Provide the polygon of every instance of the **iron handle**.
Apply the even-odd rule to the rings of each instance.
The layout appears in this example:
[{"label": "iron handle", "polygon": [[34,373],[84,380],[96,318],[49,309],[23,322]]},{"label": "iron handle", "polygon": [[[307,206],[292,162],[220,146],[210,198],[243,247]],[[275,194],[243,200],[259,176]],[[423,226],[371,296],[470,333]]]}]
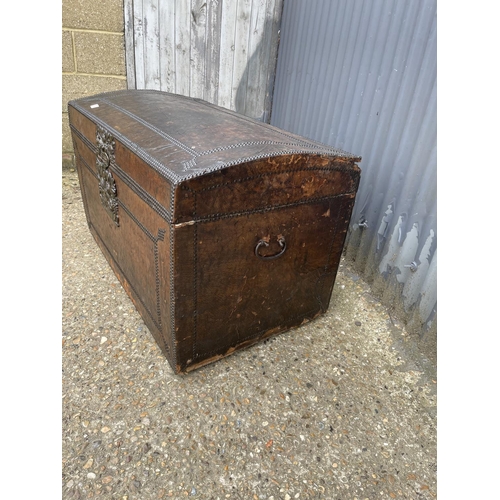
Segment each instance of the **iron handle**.
[{"label": "iron handle", "polygon": [[286,250],[286,242],[284,236],[279,236],[277,240],[279,245],[281,249],[278,253],[271,255],[262,255],[258,252],[261,246],[269,247],[269,242],[265,239],[259,240],[255,248],[255,254],[259,259],[264,260],[272,260],[277,258],[281,256]]}]

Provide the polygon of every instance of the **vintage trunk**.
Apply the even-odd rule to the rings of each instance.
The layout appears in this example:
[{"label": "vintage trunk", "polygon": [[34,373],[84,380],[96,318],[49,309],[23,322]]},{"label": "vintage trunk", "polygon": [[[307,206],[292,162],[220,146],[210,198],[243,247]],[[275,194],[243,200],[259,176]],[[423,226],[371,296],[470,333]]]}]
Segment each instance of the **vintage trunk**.
[{"label": "vintage trunk", "polygon": [[69,116],[85,212],[90,229],[102,251],[176,373],[186,372],[220,358],[269,336],[302,324],[327,311],[360,178],[359,157],[306,139],[196,99],[150,90],[129,90],[108,93],[69,102]]}]

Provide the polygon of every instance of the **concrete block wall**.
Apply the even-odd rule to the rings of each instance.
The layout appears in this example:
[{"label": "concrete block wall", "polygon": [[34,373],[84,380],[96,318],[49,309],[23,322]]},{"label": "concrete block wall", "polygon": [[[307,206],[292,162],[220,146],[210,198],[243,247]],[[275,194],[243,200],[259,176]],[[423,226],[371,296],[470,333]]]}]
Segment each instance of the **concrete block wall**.
[{"label": "concrete block wall", "polygon": [[62,10],[62,168],[74,167],[74,155],[68,120],[67,104],[69,100],[99,93],[127,88],[126,79],[123,0],[63,0]]}]

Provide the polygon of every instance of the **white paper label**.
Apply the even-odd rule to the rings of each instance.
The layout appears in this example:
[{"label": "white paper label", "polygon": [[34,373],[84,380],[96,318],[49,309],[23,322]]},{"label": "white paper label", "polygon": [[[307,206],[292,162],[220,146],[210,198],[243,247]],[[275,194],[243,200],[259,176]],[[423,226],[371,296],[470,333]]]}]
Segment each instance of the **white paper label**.
[{"label": "white paper label", "polygon": [[90,105],[91,110],[93,108],[97,108],[100,106],[97,104],[92,104],[94,105]]}]

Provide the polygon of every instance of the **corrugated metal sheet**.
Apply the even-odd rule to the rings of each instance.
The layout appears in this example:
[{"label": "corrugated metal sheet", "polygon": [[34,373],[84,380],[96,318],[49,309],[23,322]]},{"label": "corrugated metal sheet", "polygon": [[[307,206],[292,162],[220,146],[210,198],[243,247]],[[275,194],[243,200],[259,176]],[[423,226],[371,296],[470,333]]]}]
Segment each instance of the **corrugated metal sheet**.
[{"label": "corrugated metal sheet", "polygon": [[284,0],[124,0],[125,35],[127,78],[128,88],[155,89],[203,99],[254,118],[268,122],[270,117],[272,91],[275,76],[279,28]]},{"label": "corrugated metal sheet", "polygon": [[313,2],[286,0],[284,7],[271,124],[362,156],[362,178],[348,238],[346,255],[387,304],[394,305],[411,330],[425,338],[424,332],[434,331],[437,305],[436,280],[437,257],[436,196],[436,0],[317,0]]}]

